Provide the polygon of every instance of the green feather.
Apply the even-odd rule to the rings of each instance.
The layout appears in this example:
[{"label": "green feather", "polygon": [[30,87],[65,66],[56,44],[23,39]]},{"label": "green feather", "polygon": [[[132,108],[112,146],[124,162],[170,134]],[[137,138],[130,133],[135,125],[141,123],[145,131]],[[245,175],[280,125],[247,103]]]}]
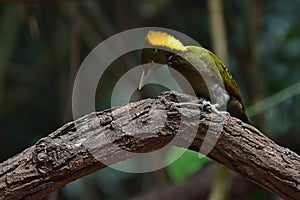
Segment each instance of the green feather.
[{"label": "green feather", "polygon": [[[148,34],[146,41],[148,46],[153,48],[146,48],[142,50],[142,62],[145,63],[156,62],[154,63],[168,64],[168,66],[173,68],[182,74],[190,83],[198,97],[203,97],[211,101],[211,91],[218,96],[220,101],[225,99],[227,104],[226,109],[231,115],[238,118],[247,123],[250,123],[245,113],[245,109],[242,100],[240,91],[236,83],[228,69],[216,55],[210,51],[202,47],[194,46],[183,46],[179,40],[168,34],[160,32],[153,32],[153,31]],[[210,85],[210,89],[208,89],[207,83],[214,83]],[[186,88],[182,88],[184,92]],[[159,49],[161,48],[166,50]]]}]

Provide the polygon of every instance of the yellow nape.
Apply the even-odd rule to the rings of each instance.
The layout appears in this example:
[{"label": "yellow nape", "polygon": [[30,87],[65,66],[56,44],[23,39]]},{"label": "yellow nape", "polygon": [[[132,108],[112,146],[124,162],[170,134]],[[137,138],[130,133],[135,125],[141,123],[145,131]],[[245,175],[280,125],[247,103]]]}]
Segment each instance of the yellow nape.
[{"label": "yellow nape", "polygon": [[155,46],[159,46],[168,48],[180,51],[184,51],[186,49],[184,45],[177,39],[173,36],[164,32],[156,31],[149,31],[147,35],[146,40],[150,45]]}]

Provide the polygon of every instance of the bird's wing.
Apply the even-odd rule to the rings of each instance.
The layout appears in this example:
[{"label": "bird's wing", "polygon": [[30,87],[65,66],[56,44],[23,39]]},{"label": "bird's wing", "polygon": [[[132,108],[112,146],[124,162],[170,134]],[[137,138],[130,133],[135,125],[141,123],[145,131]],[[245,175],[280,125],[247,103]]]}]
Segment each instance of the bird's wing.
[{"label": "bird's wing", "polygon": [[200,55],[207,65],[206,65],[215,78],[219,80],[220,79],[222,80],[226,90],[230,95],[234,97],[239,101],[241,102],[241,96],[240,91],[236,83],[228,69],[224,64],[215,54],[208,50],[204,48],[200,47],[197,47],[193,49],[195,49],[200,52],[198,54]]}]

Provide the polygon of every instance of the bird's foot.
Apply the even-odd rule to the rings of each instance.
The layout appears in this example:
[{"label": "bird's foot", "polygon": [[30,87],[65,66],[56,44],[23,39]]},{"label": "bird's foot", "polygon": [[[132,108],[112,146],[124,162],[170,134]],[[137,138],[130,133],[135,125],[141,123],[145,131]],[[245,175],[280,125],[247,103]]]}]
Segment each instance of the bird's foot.
[{"label": "bird's foot", "polygon": [[221,107],[218,103],[214,104],[211,104],[211,102],[204,100],[203,103],[203,111],[207,111],[211,113],[215,113],[221,115],[230,115],[229,112],[225,111],[221,111],[217,109]]},{"label": "bird's foot", "polygon": [[218,110],[221,106],[217,103],[213,104],[209,101],[205,99],[201,98],[197,101],[199,101],[199,103],[201,111],[204,111],[212,113],[221,114],[229,115],[230,114],[226,111],[222,111]]},{"label": "bird's foot", "polygon": [[211,104],[211,102],[206,100],[206,99],[201,98],[194,102],[189,102],[173,103],[171,108],[181,107],[181,108],[186,106],[191,107],[197,107],[203,112],[213,113],[225,115],[230,115],[229,112],[225,111],[221,111],[217,109],[220,108],[220,105],[216,103],[217,104]]}]

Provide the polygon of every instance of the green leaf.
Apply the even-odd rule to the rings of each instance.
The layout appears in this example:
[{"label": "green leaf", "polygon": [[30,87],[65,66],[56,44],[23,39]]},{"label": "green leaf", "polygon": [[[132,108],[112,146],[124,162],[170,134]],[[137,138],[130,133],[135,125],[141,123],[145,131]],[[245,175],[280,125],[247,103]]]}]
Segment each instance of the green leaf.
[{"label": "green leaf", "polygon": [[[175,147],[168,153],[167,158],[168,163],[173,160],[175,160],[175,161],[167,167],[167,171],[169,175],[174,182],[180,182],[182,181],[188,176],[202,168],[206,163],[210,162],[209,158],[199,153],[189,150],[183,148]],[[176,160],[174,159],[180,154],[183,154]]]}]

